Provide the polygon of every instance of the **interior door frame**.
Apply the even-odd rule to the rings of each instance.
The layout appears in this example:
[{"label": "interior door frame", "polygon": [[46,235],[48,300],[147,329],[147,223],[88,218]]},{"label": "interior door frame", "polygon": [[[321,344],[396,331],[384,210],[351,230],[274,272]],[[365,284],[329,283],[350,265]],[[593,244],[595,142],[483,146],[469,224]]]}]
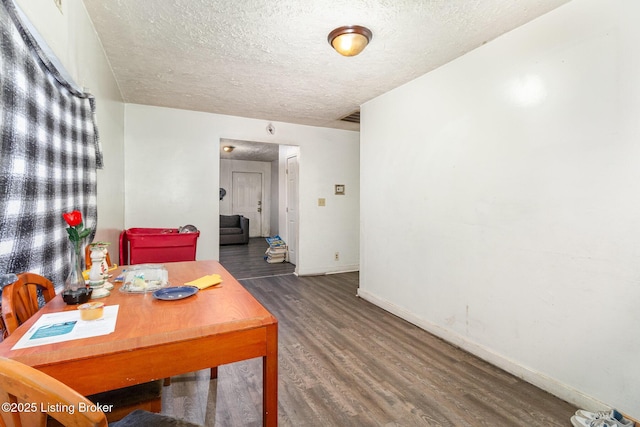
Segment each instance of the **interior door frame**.
[{"label": "interior door frame", "polygon": [[[288,154],[285,158],[285,224],[289,248],[293,247],[293,258],[290,250],[290,262],[296,266],[296,272],[298,264],[299,242],[298,236],[299,234],[299,222],[300,218],[299,211],[299,171],[300,167],[299,158],[299,151],[294,154]],[[288,170],[289,166],[289,160],[295,158],[296,167],[295,186],[293,197],[290,193],[289,182],[289,174]],[[290,201],[292,197],[295,201],[295,236],[291,239],[290,228],[290,213],[289,211]]]}]

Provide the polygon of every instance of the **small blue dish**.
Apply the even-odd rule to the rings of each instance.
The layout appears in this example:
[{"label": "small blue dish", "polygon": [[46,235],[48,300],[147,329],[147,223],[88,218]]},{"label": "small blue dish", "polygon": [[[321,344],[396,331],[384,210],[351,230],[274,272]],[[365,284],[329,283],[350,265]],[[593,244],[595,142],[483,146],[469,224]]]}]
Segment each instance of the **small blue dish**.
[{"label": "small blue dish", "polygon": [[191,286],[180,286],[178,287],[172,287],[164,288],[157,290],[153,292],[153,296],[157,299],[162,300],[169,300],[167,301],[183,299],[194,295],[198,292],[198,288]]}]

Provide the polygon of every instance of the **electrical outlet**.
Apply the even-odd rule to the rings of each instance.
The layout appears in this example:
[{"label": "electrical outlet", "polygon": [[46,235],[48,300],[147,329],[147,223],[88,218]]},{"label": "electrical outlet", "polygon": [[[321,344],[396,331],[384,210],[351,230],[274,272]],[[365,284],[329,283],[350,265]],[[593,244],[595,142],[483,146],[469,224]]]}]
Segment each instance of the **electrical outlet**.
[{"label": "electrical outlet", "polygon": [[339,254],[340,256],[339,252],[335,252],[335,261],[339,261]]},{"label": "electrical outlet", "polygon": [[324,198],[318,198],[318,206],[322,207],[326,206],[326,199]]}]

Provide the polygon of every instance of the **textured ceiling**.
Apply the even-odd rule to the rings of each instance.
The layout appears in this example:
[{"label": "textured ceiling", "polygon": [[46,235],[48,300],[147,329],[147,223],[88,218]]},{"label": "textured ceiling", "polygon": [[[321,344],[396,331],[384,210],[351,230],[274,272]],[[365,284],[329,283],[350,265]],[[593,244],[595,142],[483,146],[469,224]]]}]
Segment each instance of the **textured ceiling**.
[{"label": "textured ceiling", "polygon": [[[245,160],[267,162],[278,160],[279,156],[279,145],[275,144],[265,143],[250,141],[244,141],[231,139],[221,138],[220,143],[220,159],[237,160]],[[233,151],[227,152],[222,149],[226,146],[234,147]]]},{"label": "textured ceiling", "polygon": [[[569,0],[183,0],[83,0],[103,44],[125,102],[152,105],[317,126],[357,130],[359,125],[338,120],[357,110],[361,104],[434,69],[504,33],[553,9]],[[366,26],[374,32],[372,42],[359,57],[341,57],[327,43],[327,34],[336,27],[355,24]]]}]

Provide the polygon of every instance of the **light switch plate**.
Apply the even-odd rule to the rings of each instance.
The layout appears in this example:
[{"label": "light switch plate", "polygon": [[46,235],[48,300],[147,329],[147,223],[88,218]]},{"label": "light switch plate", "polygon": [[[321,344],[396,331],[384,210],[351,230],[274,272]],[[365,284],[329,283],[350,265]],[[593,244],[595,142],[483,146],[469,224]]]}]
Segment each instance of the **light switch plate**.
[{"label": "light switch plate", "polygon": [[336,184],[335,187],[335,195],[344,195],[345,193],[345,185],[341,184]]}]

